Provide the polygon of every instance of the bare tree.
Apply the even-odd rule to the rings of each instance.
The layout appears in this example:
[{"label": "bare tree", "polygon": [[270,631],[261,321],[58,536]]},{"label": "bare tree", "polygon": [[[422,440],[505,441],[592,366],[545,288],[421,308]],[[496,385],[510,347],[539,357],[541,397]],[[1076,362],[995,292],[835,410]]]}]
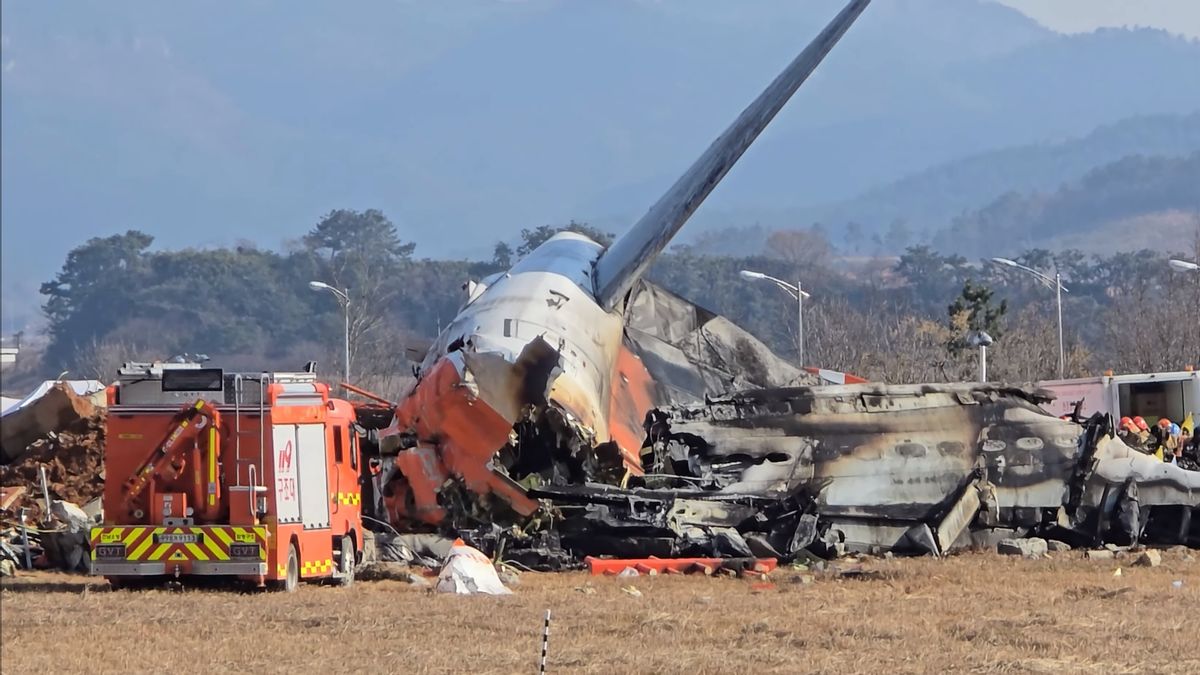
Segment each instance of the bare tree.
[{"label": "bare tree", "polygon": [[796,275],[803,276],[817,270],[824,269],[828,264],[833,252],[832,246],[823,230],[815,227],[790,230],[773,231],[768,237],[765,250],[766,255],[784,260],[792,265]]},{"label": "bare tree", "polygon": [[418,341],[412,334],[391,322],[381,324],[375,337],[362,345],[355,367],[356,377],[354,384],[393,401],[397,400],[413,380],[413,362],[423,356],[423,350],[419,348]]},{"label": "bare tree", "polygon": [[[1042,306],[1031,306],[1023,309],[1008,321],[1003,339],[989,349],[989,379],[1010,382],[1033,382],[1058,378],[1058,346],[1057,323],[1053,310]],[[1089,374],[1088,364],[1093,356],[1090,352],[1069,338],[1065,346],[1066,377],[1082,377]]]},{"label": "bare tree", "polygon": [[971,355],[951,356],[945,347],[951,335],[950,329],[942,324],[907,313],[893,305],[879,304],[867,312],[860,311],[843,299],[829,299],[806,313],[806,348],[812,355],[811,361],[832,369],[850,373],[875,381],[898,383],[957,381],[970,378],[971,368]]},{"label": "bare tree", "polygon": [[77,350],[74,360],[78,375],[104,382],[111,382],[116,379],[119,368],[127,362],[139,360],[150,360],[143,354],[144,350],[130,341],[112,337],[93,337]]},{"label": "bare tree", "polygon": [[1105,322],[1103,359],[1107,367],[1119,372],[1145,372],[1178,370],[1200,362],[1200,278],[1200,274],[1162,276],[1161,280],[1137,282],[1128,288],[1115,291],[1110,311],[1099,319]]},{"label": "bare tree", "polygon": [[364,212],[337,210],[330,212],[303,238],[308,251],[317,258],[324,282],[347,294],[350,302],[349,327],[350,358],[353,365],[352,379],[363,370],[366,354],[377,354],[389,337],[381,328],[385,323],[387,309],[401,290],[396,278],[401,267],[410,260],[415,245],[400,241],[395,227],[381,212],[372,209]]}]

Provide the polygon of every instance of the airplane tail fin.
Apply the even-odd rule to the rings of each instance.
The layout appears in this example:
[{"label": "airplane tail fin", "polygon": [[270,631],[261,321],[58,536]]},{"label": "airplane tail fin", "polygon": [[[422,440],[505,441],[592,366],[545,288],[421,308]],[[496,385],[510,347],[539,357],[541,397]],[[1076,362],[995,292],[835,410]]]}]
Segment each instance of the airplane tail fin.
[{"label": "airplane tail fin", "polygon": [[738,117],[634,226],[617,239],[597,261],[595,279],[597,300],[607,309],[615,307],[692,214],[799,87],[808,77],[868,5],[871,0],[852,0],[825,28]]}]

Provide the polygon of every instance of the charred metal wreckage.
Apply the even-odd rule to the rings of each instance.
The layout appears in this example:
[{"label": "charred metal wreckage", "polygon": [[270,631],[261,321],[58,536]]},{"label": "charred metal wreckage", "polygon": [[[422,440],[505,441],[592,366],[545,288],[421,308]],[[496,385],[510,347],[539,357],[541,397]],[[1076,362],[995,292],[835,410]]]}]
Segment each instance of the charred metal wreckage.
[{"label": "charred metal wreckage", "polygon": [[[1110,438],[1103,419],[1080,426],[1040,412],[1035,394],[989,386],[819,386],[820,379],[783,361],[743,329],[643,279],[648,266],[867,6],[870,0],[852,0],[643,216],[607,249],[580,234],[559,232],[504,273],[467,285],[467,302],[430,348],[379,440],[368,491],[377,517],[400,529],[460,535],[483,548],[551,567],[589,554],[648,555],[790,556],[875,548],[942,553],[986,532],[1057,529],[1082,541],[1149,533],[1196,538],[1190,519],[1200,494],[1200,475],[1151,464]],[[1113,513],[1130,526],[1112,530]],[[712,392],[742,392],[712,401]]]}]

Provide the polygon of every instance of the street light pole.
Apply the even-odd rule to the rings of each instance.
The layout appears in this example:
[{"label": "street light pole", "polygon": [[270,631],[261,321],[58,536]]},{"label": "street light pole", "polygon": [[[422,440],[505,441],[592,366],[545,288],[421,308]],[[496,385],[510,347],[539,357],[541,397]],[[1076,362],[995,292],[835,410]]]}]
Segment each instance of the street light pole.
[{"label": "street light pole", "polygon": [[805,294],[802,289],[800,280],[797,280],[796,285],[797,290],[796,295],[798,306],[798,354],[799,366],[803,369],[805,362],[804,339],[803,314],[803,299]]},{"label": "street light pole", "polygon": [[350,299],[348,293],[348,289],[340,290],[328,284],[318,281],[309,281],[309,288],[315,291],[327,291],[335,295],[344,312],[344,351],[343,355],[344,375],[344,382],[350,382]]},{"label": "street light pole", "polygon": [[1056,270],[1055,277],[1058,330],[1059,356],[1059,379],[1065,379],[1065,352],[1063,328],[1062,305],[1062,286],[1060,273]]},{"label": "street light pole", "polygon": [[1048,285],[1053,283],[1056,293],[1059,358],[1059,379],[1065,379],[1065,350],[1062,307],[1062,292],[1069,292],[1061,282],[1061,275],[1057,270],[1053,279],[1038,271],[1009,259],[996,257],[991,259],[992,262],[1021,270],[1033,275]]},{"label": "street light pole", "polygon": [[342,303],[344,312],[344,351],[343,355],[344,373],[344,382],[350,383],[350,303],[347,291],[345,294],[346,300]]},{"label": "street light pole", "polygon": [[800,280],[794,285],[780,279],[758,272],[747,270],[743,270],[739,273],[742,278],[749,280],[768,280],[797,299],[798,333],[797,342],[799,366],[804,368],[804,341],[803,318],[803,298],[812,296],[802,289]]}]

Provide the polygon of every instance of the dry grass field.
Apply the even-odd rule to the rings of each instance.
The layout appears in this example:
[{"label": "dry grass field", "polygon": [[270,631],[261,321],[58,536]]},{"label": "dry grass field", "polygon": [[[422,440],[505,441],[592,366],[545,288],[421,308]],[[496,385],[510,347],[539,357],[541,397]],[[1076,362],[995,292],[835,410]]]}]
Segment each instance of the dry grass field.
[{"label": "dry grass field", "polygon": [[[1160,568],[1132,567],[1130,558],[1104,561],[1086,560],[1076,551],[1035,562],[974,553],[949,559],[870,560],[864,566],[879,573],[856,578],[781,570],[762,580],[692,577],[593,578],[582,574],[525,574],[509,597],[454,597],[431,594],[400,581],[360,582],[350,589],[306,586],[293,595],[225,590],[109,591],[103,581],[44,573],[9,581],[0,592],[0,669],[3,673],[212,672],[536,672],[543,611],[553,610],[549,671],[567,673],[1031,672],[1200,673],[1200,565],[1180,552],[1166,552]],[[622,590],[633,585],[641,597]]]}]

